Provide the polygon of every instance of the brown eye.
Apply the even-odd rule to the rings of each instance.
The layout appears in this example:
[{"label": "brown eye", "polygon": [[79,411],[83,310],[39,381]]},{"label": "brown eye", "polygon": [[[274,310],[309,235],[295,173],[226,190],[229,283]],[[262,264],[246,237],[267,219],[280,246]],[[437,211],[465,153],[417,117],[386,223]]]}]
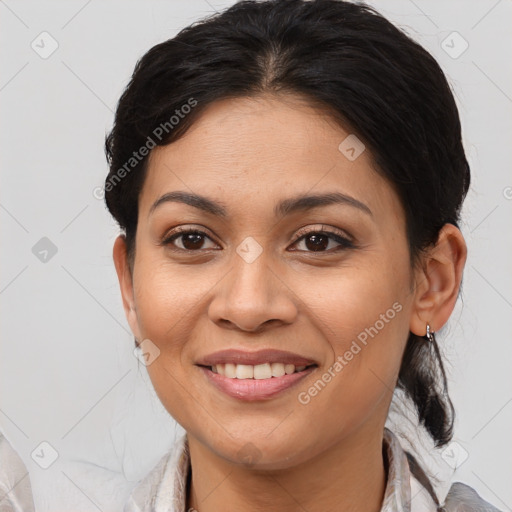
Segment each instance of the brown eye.
[{"label": "brown eye", "polygon": [[[173,245],[177,250],[188,251],[195,251],[203,249],[210,249],[216,246],[210,238],[202,231],[195,229],[178,229],[175,233],[165,239],[162,243],[165,245]],[[213,243],[213,247],[204,247],[204,245],[208,240]]]},{"label": "brown eye", "polygon": [[[305,249],[298,249],[307,252],[332,252],[339,250],[355,247],[353,243],[347,238],[336,233],[323,230],[310,230],[309,232],[299,237],[294,243],[294,245],[302,243]],[[333,247],[333,241],[334,243],[334,250]]]},{"label": "brown eye", "polygon": [[304,237],[305,246],[309,250],[315,251],[319,251],[327,249],[329,242],[329,236],[322,234],[311,234]]}]

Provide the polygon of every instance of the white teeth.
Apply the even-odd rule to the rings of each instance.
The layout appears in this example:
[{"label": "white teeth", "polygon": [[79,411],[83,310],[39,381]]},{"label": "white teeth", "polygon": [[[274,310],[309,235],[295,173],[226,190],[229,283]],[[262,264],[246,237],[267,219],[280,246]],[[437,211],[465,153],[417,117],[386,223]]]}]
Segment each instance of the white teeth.
[{"label": "white teeth", "polygon": [[270,364],[268,363],[264,363],[266,364],[255,365],[254,368],[254,379],[267,379],[272,377],[272,373]]},{"label": "white teeth", "polygon": [[295,369],[295,366],[292,364],[287,364],[283,366],[286,374],[288,375],[294,373]]},{"label": "white teeth", "polygon": [[250,365],[246,365],[238,364],[240,365],[236,365],[236,378],[239,379],[252,379],[254,376],[254,367]]},{"label": "white teeth", "polygon": [[210,367],[211,371],[220,375],[233,379],[255,379],[259,380],[288,375],[305,370],[306,366],[296,366],[292,364],[276,363],[267,363],[256,365],[250,365],[226,363],[227,364],[218,364]]},{"label": "white teeth", "polygon": [[[224,365],[225,367],[225,376],[229,378],[236,378],[236,365],[229,363],[228,363]],[[221,365],[217,365],[217,369],[219,366],[223,366]]]},{"label": "white teeth", "polygon": [[272,363],[271,366],[272,377],[280,377],[284,375],[285,375],[285,369],[284,364],[280,363]]}]

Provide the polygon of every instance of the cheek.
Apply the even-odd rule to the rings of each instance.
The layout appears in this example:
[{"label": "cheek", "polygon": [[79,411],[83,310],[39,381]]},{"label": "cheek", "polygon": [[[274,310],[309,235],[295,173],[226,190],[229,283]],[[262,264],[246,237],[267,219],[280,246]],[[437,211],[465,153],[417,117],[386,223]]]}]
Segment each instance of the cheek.
[{"label": "cheek", "polygon": [[347,425],[364,420],[384,397],[390,397],[394,388],[409,328],[408,277],[395,263],[394,259],[382,257],[365,266],[353,267],[341,270],[338,279],[328,278],[302,281],[300,293],[302,297],[309,297],[308,306],[315,314],[316,327],[328,342],[332,351],[331,357],[319,371],[313,386],[299,389],[298,401],[307,408],[333,411],[337,427],[344,417]]},{"label": "cheek", "polygon": [[208,271],[196,268],[192,271],[178,268],[170,263],[154,257],[145,259],[142,256],[137,268],[138,272],[134,276],[134,290],[137,307],[138,322],[142,334],[158,345],[161,351],[166,351],[178,348],[181,341],[185,341],[182,336],[182,332],[189,326],[203,297],[215,284],[214,276],[209,275]]},{"label": "cheek", "polygon": [[[294,290],[310,312],[314,313],[311,318],[329,341],[336,354],[341,354],[349,349],[352,341],[358,339],[363,345],[366,339],[379,338],[380,346],[385,345],[385,340],[392,340],[409,323],[405,313],[408,287],[408,276],[404,275],[403,268],[400,272],[391,257],[386,260],[385,255],[374,254],[376,257],[369,258],[362,264],[332,269],[322,276],[315,275],[297,280]],[[383,350],[375,346],[376,351]]]},{"label": "cheek", "polygon": [[204,313],[202,302],[221,277],[212,274],[211,270],[194,267],[180,269],[166,261],[151,255],[145,255],[141,249],[134,276],[134,289],[138,323],[142,339],[150,339],[158,349],[158,355],[151,364],[146,367],[156,393],[170,414],[182,425],[188,425],[188,419],[197,413],[197,404],[190,390],[189,360],[190,340],[194,335]]}]

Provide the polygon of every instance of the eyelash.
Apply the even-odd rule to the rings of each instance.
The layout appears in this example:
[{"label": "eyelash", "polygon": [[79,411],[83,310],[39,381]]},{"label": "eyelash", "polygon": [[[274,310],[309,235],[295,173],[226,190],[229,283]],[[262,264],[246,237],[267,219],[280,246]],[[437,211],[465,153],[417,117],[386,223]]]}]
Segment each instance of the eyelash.
[{"label": "eyelash", "polygon": [[[330,254],[339,250],[356,248],[354,244],[350,239],[336,232],[328,231],[323,225],[320,229],[306,229],[304,228],[298,231],[298,236],[292,243],[293,246],[309,235],[315,234],[319,234],[327,236],[332,239],[340,245],[334,249],[323,251],[300,251],[298,252],[314,253],[312,254],[325,253]],[[195,228],[187,228],[177,227],[171,235],[166,237],[162,240],[161,245],[167,246],[171,246],[173,241],[183,236],[190,233],[202,235],[211,239],[205,232]],[[177,252],[185,252],[192,253],[201,251],[203,249],[191,250],[184,249],[174,246],[170,249]]]}]

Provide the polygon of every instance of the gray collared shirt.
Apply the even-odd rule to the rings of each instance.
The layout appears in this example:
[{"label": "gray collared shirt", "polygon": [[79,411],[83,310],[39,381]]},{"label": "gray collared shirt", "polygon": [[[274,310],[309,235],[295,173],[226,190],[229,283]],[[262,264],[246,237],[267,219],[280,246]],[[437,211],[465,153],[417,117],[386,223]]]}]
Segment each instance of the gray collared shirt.
[{"label": "gray collared shirt", "polygon": [[[443,504],[439,503],[431,485],[424,473],[411,456],[403,450],[398,439],[392,431],[385,427],[383,441],[388,463],[388,477],[381,512],[500,512],[499,510],[481,498],[474,489],[460,482],[453,483]],[[172,450],[162,457],[155,467],[133,490],[124,508],[124,512],[186,512],[187,482],[191,468],[187,434],[185,433],[176,442]]]}]

